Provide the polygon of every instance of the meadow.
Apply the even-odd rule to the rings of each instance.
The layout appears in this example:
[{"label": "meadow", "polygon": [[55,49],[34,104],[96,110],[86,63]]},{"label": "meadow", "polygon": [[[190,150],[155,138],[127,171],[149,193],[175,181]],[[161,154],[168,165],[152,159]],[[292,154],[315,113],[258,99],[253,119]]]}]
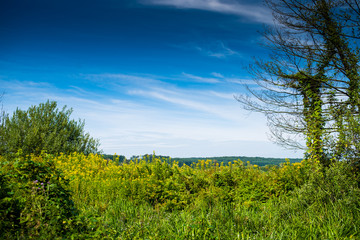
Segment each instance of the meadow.
[{"label": "meadow", "polygon": [[39,156],[25,156],[1,157],[0,191],[1,239],[360,239],[360,193],[358,176],[346,162],[336,162],[326,169],[317,164],[306,161],[295,163],[285,162],[279,166],[260,167],[240,160],[222,164],[209,160],[200,160],[189,166],[185,164],[181,166],[174,160],[153,156],[120,163],[105,159],[100,155],[78,153],[54,155],[44,153]]}]

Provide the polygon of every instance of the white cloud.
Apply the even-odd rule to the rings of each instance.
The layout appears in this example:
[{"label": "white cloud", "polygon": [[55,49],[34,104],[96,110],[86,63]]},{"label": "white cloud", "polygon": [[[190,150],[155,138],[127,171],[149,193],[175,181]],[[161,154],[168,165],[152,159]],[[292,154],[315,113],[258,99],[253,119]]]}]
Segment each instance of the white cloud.
[{"label": "white cloud", "polygon": [[192,75],[193,74],[182,73],[183,76],[192,80],[195,80],[196,82],[207,83],[218,83],[221,82],[217,79],[215,78],[208,78]]},{"label": "white cloud", "polygon": [[110,88],[116,87],[134,85],[144,85],[148,86],[152,85],[167,84],[159,80],[161,76],[146,76],[134,75],[114,73],[102,73],[100,74],[80,74],[79,77],[82,78],[90,80],[96,82],[99,86],[108,87],[112,87]]},{"label": "white cloud", "polygon": [[[46,101],[48,99],[57,101],[60,108],[65,105],[74,108],[73,119],[86,119],[85,129],[93,136],[100,139],[104,152],[123,154],[127,156],[149,153],[155,150],[157,154],[168,155],[175,157],[236,155],[263,156],[277,156],[275,152],[290,157],[294,154],[281,150],[267,141],[266,133],[267,129],[264,117],[259,114],[246,115],[239,105],[232,97],[232,93],[219,90],[217,85],[212,89],[187,89],[175,84],[166,83],[150,77],[141,77],[134,75],[110,74],[91,75],[91,79],[97,79],[96,83],[104,87],[108,82],[109,77],[114,80],[108,87],[112,89],[112,93],[97,91],[91,88],[85,88],[72,82],[70,86],[59,89],[51,84],[14,81],[9,82],[1,81],[7,93],[4,98],[4,106],[9,113],[17,108],[26,109],[31,105]],[[113,88],[114,84],[125,79],[130,80],[125,87],[126,90]],[[189,74],[188,78],[197,81],[207,79]],[[85,73],[83,77],[90,78]],[[253,140],[253,146],[248,142]],[[223,76],[218,72],[217,76]],[[148,80],[152,84],[147,84]]]},{"label": "white cloud", "polygon": [[169,6],[186,9],[195,9],[209,11],[217,12],[227,14],[231,14],[245,17],[250,20],[254,22],[258,22],[271,24],[273,22],[271,13],[265,8],[261,6],[245,4],[242,4],[237,1],[211,0],[142,0],[142,2],[146,4],[159,5]]},{"label": "white cloud", "polygon": [[208,98],[206,102],[205,99],[200,99],[203,101],[189,100],[189,96],[186,98],[185,94],[181,97],[175,97],[171,95],[162,93],[158,91],[158,92],[137,90],[132,92],[132,94],[152,97],[160,100],[178,105],[194,110],[202,112],[218,117],[234,121],[238,120],[238,114],[234,114],[233,110],[227,106],[220,104],[214,104],[214,99],[209,99]]},{"label": "white cloud", "polygon": [[227,46],[224,42],[220,41],[214,41],[206,43],[194,42],[189,42],[181,45],[177,44],[173,44],[170,46],[181,49],[196,51],[203,55],[211,57],[213,57],[221,59],[225,59],[231,57],[242,57],[241,53],[234,50]]},{"label": "white cloud", "polygon": [[242,55],[238,52],[229,48],[230,47],[225,46],[225,45],[222,41],[218,41],[204,46],[195,46],[194,48],[201,53],[207,56],[219,58],[226,58],[230,56],[240,56]]},{"label": "white cloud", "polygon": [[231,77],[227,77],[223,79],[229,83],[233,83],[232,84],[243,86],[246,85],[257,85],[255,81],[249,78],[245,78]]},{"label": "white cloud", "polygon": [[235,93],[225,93],[214,91],[209,91],[209,94],[213,95],[213,96],[229,100],[232,100],[230,101],[234,100],[234,97]]},{"label": "white cloud", "polygon": [[221,74],[216,72],[214,72],[210,74],[213,75],[215,77],[219,78],[223,78],[225,77]]}]

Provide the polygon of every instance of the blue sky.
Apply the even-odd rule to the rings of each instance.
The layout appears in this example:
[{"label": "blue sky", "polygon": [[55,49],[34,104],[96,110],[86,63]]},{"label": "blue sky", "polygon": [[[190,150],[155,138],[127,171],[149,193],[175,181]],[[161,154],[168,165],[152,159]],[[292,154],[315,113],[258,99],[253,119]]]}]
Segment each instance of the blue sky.
[{"label": "blue sky", "polygon": [[272,23],[271,14],[260,1],[222,0],[83,0],[72,1],[13,0],[1,2],[0,11],[0,91],[5,92],[3,103],[5,110],[11,113],[18,107],[22,109],[44,102],[48,99],[57,101],[60,106],[66,105],[74,109],[73,118],[85,119],[87,131],[93,136],[100,139],[101,147],[105,153],[115,153],[130,156],[155,152],[159,154],[175,157],[202,157],[239,155],[273,157],[301,157],[302,153],[282,149],[268,140],[266,121],[263,115],[245,112],[233,97],[244,92],[244,83],[250,83],[251,78],[244,68],[250,63],[253,56],[266,58],[266,52],[259,45],[263,39],[259,33],[264,26]]}]

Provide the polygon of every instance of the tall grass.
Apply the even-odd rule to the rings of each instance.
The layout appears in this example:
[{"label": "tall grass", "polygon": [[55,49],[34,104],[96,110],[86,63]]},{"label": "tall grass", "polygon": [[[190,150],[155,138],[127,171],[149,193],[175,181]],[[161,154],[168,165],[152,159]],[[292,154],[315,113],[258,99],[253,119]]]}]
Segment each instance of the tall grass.
[{"label": "tall grass", "polygon": [[[86,155],[74,153],[70,155],[33,157],[29,160],[40,162],[52,162],[58,171],[62,172],[67,189],[71,192],[71,198],[78,212],[77,217],[63,217],[62,222],[69,222],[67,238],[84,239],[89,238],[114,239],[343,239],[360,238],[360,193],[357,178],[346,163],[335,163],[326,170],[306,162],[291,164],[287,161],[279,167],[270,167],[265,171],[257,166],[239,161],[235,161],[225,166],[209,160],[199,161],[190,167],[186,165],[179,167],[177,162],[156,157],[139,159],[118,165],[115,161],[108,161],[97,155]],[[9,166],[14,165],[13,161],[9,161],[1,170],[5,176],[9,174]],[[64,233],[59,232],[57,237],[62,238]],[[45,234],[40,237],[48,238]]]}]

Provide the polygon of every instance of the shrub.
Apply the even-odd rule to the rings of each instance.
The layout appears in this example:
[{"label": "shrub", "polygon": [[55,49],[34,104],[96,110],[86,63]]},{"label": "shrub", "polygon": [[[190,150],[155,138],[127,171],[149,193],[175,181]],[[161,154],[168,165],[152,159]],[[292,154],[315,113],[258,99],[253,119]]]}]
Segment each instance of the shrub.
[{"label": "shrub", "polygon": [[15,234],[15,230],[20,227],[20,217],[21,209],[18,199],[13,198],[14,192],[12,192],[8,178],[6,174],[0,173],[0,236],[6,232],[10,235]]},{"label": "shrub", "polygon": [[98,140],[91,138],[89,134],[84,132],[84,121],[77,121],[69,119],[73,109],[66,110],[66,105],[60,112],[57,108],[57,103],[48,101],[46,103],[42,103],[37,106],[32,106],[26,111],[17,109],[11,117],[6,116],[0,128],[0,155],[13,155],[22,149],[23,156],[32,154],[39,155],[44,150],[51,154],[56,154],[62,152],[67,154],[75,151],[82,152],[86,154],[98,152],[99,143]]},{"label": "shrub", "polygon": [[0,185],[1,187],[0,195],[1,214],[1,228],[0,237],[4,239],[11,239],[22,238],[29,239],[42,237],[53,238],[66,235],[69,228],[75,228],[68,223],[77,216],[77,211],[71,199],[70,193],[67,189],[68,182],[63,175],[54,165],[48,155],[40,157],[33,156],[28,158],[20,157],[11,160],[0,157],[1,163]]}]

